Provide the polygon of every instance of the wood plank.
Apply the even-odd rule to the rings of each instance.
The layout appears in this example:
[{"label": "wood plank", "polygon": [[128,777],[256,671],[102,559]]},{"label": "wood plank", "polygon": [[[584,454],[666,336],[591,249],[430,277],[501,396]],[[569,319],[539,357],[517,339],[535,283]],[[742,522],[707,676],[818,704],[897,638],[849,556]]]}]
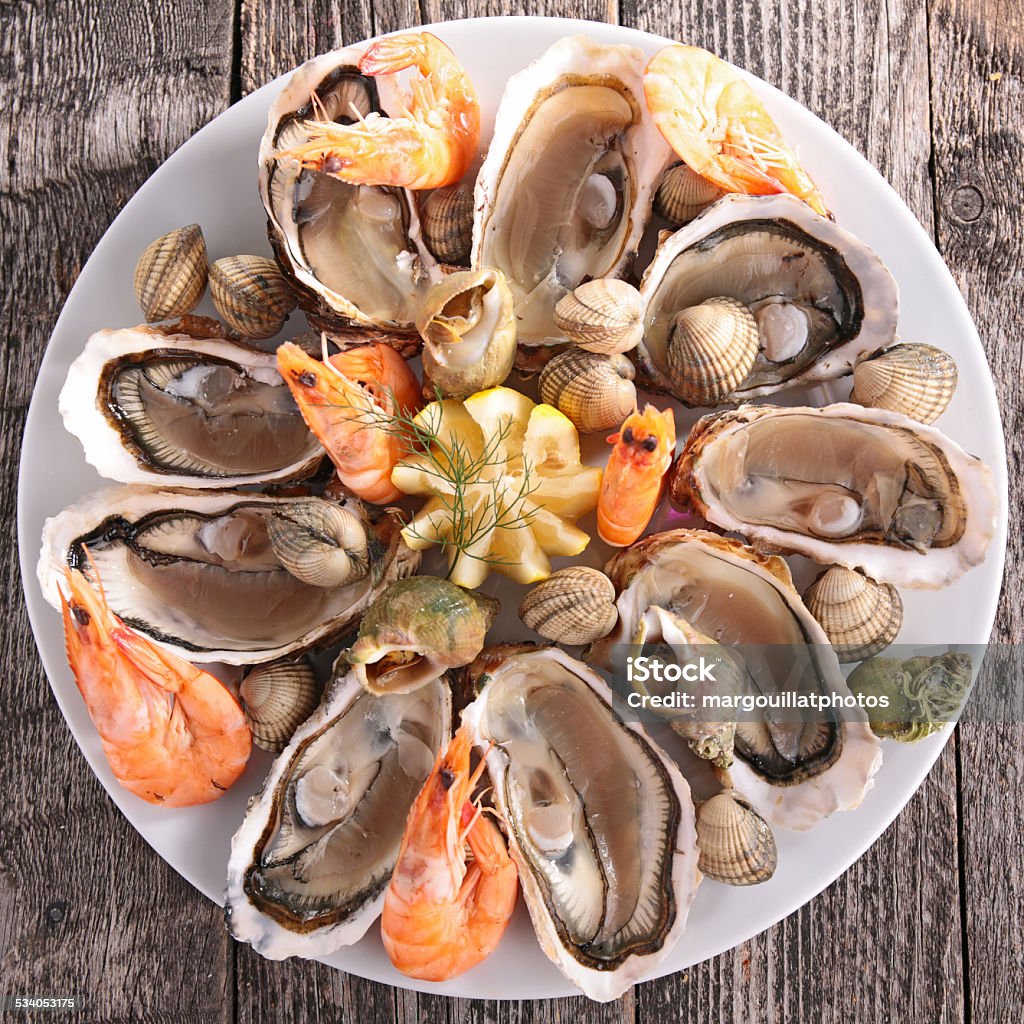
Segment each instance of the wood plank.
[{"label": "wood plank", "polygon": [[0,5],[0,30],[6,43],[2,80],[4,117],[0,125],[0,218],[5,236],[0,314],[5,343],[0,353],[0,459],[6,484],[0,492],[0,615],[0,658],[6,670],[0,705],[8,743],[0,772],[0,974],[5,992],[43,995],[84,994],[89,1020],[214,1021],[229,1019],[234,983],[219,911],[152,853],[108,799],[76,747],[49,690],[34,648],[20,591],[15,538],[15,485],[24,417],[38,365],[61,304],[89,253],[125,201],[165,157],[228,104],[233,5],[229,0],[159,0],[129,5],[48,3]]},{"label": "wood plank", "polygon": [[1024,186],[1024,138],[1020,115],[1024,105],[1024,12],[1018,4],[976,1],[937,0],[929,5],[938,244],[975,318],[992,369],[1002,413],[1009,467],[1011,523],[1002,601],[991,642],[1002,646],[988,658],[974,700],[975,713],[959,728],[964,927],[970,1018],[977,1021],[1017,1019],[1024,1008],[1024,947],[1019,928],[1013,925],[1024,905],[1024,855],[1018,834],[1024,813],[1024,749],[1021,742],[1024,718],[1020,650],[1006,646],[1024,641],[1024,610],[1020,602],[1024,540],[1018,523],[1024,497],[1021,479],[1024,472],[1024,329],[1016,312],[1024,301],[1024,260],[1021,253],[1021,190]]}]

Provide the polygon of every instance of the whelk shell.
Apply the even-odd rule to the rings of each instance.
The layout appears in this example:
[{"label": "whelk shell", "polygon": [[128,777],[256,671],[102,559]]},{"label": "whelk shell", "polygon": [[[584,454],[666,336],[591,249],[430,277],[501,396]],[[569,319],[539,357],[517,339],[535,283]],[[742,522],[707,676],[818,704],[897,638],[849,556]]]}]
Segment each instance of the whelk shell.
[{"label": "whelk shell", "polygon": [[147,322],[154,322],[183,316],[191,312],[200,301],[207,284],[208,268],[207,252],[203,232],[197,223],[173,230],[154,240],[143,252],[137,263],[134,276],[134,291]]},{"label": "whelk shell", "polygon": [[735,390],[749,373],[758,354],[760,337],[756,320],[747,307],[738,301],[725,297],[717,297],[683,310],[677,314],[668,344],[668,365],[679,399],[691,406],[709,406],[717,403]]},{"label": "whelk shell", "polygon": [[268,520],[267,530],[275,555],[287,571],[297,579],[312,586],[333,589],[362,578],[369,572],[368,542],[365,529],[358,516],[346,508],[315,498],[293,502]]},{"label": "whelk shell", "polygon": [[724,194],[717,186],[691,169],[687,164],[681,163],[670,168],[665,172],[657,189],[654,200],[655,212],[676,228],[690,222],[708,206]]},{"label": "whelk shell", "polygon": [[557,571],[527,593],[519,608],[519,615],[526,626],[549,640],[572,645],[591,643],[606,636],[616,624],[618,614],[614,603],[616,590],[608,577],[598,570],[583,566],[574,566]]},{"label": "whelk shell", "polygon": [[319,702],[321,690],[311,667],[307,662],[278,661],[256,667],[247,674],[241,684],[239,692],[240,702],[252,733],[253,741],[263,749],[276,753],[284,749],[296,729],[312,714]]},{"label": "whelk shell", "polygon": [[473,189],[457,184],[435,190],[424,201],[421,208],[421,226],[425,242],[434,256],[443,263],[463,266],[468,265],[472,238],[474,211]]},{"label": "whelk shell", "polygon": [[631,362],[622,354],[607,356],[570,347],[552,358],[541,373],[539,385],[542,401],[559,409],[581,432],[595,432],[616,429],[636,406],[636,391],[633,381],[635,371]]},{"label": "whelk shell", "polygon": [[581,349],[607,355],[627,352],[636,347],[642,337],[642,301],[638,290],[625,281],[607,278],[593,280],[582,284],[559,300],[554,309],[554,321],[557,327]]},{"label": "whelk shell", "polygon": [[277,264],[272,260],[261,256],[241,255],[221,258],[211,265],[209,273],[211,297],[220,315],[233,330],[247,338],[267,338],[279,333],[287,316],[296,305],[296,300]]},{"label": "whelk shell", "polygon": [[851,401],[869,407],[881,408],[902,413],[929,425],[945,411],[956,389],[958,378],[956,363],[945,351],[930,345],[915,343],[894,345],[864,356],[856,364],[853,375],[854,385]]},{"label": "whelk shell", "polygon": [[771,879],[777,866],[777,848],[771,828],[749,803],[732,789],[720,792],[698,807],[696,825],[700,870],[708,877],[727,884],[741,886],[757,884]]},{"label": "whelk shell", "polygon": [[892,644],[902,626],[903,606],[898,591],[891,585],[876,582],[860,572],[839,565],[826,570],[817,577],[804,594],[805,604],[825,631],[841,662],[855,662],[871,657]]}]

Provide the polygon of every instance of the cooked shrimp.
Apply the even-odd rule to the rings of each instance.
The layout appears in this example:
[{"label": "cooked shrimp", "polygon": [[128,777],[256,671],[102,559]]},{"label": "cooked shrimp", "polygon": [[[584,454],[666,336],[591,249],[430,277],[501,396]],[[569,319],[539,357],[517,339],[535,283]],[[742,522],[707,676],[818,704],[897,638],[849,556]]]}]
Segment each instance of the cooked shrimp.
[{"label": "cooked shrimp", "polygon": [[303,123],[309,140],[277,156],[298,158],[305,167],[323,171],[348,183],[430,189],[459,182],[476,154],[480,138],[480,111],[475,89],[453,52],[431,33],[409,33],[380,40],[370,46],[359,63],[360,72],[370,76],[391,75],[413,67],[416,74],[404,98],[404,108],[400,116],[388,117],[374,112],[349,125],[317,118]]},{"label": "cooked shrimp", "polygon": [[614,445],[603,478],[597,508],[598,533],[606,543],[616,546],[628,546],[640,537],[653,515],[661,495],[664,477],[671,465],[676,443],[674,415],[671,410],[660,411],[648,404],[642,413],[635,411],[626,418],[619,432],[608,437],[608,442]]},{"label": "cooked shrimp", "polygon": [[[483,763],[470,775],[470,738],[462,728],[438,760],[409,813],[398,859],[385,898],[382,920],[382,938],[393,964],[407,976],[442,982],[465,971],[487,957],[497,945],[510,919],[518,893],[518,873],[499,830],[469,799],[483,767]],[[467,868],[467,844],[473,859]]]},{"label": "cooked shrimp", "polygon": [[648,64],[644,76],[644,89],[648,108],[663,136],[690,168],[726,191],[757,195],[790,192],[805,201],[820,215],[829,215],[820,192],[803,169],[755,93],[729,64],[704,49],[676,44],[662,48]]},{"label": "cooked shrimp", "polygon": [[415,412],[419,402],[419,388],[414,374],[401,357],[386,346],[377,345],[349,350],[322,362],[314,359],[290,341],[277,348],[278,369],[290,388],[306,424],[323,445],[336,468],[339,480],[357,496],[377,504],[396,500],[403,495],[391,482],[391,473],[405,450],[400,431],[390,421],[397,408]]},{"label": "cooked shrimp", "polygon": [[68,569],[65,574],[69,596],[60,594],[68,660],[115,777],[127,789],[148,802],[165,806],[187,806],[214,801],[235,782],[246,766],[251,750],[251,733],[238,702],[217,679],[127,627],[108,607],[98,575],[95,590],[80,570]]}]

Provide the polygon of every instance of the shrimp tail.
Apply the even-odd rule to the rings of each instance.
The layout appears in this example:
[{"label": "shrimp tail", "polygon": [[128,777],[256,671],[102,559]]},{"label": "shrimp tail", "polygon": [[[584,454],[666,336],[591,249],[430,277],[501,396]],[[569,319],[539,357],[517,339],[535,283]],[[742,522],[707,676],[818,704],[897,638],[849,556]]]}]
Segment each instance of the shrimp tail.
[{"label": "shrimp tail", "polygon": [[446,45],[437,37],[429,33],[405,33],[378,40],[369,47],[359,63],[360,73],[374,77],[380,75],[400,72],[414,66],[423,74],[429,73],[437,63],[434,53],[451,53]]}]

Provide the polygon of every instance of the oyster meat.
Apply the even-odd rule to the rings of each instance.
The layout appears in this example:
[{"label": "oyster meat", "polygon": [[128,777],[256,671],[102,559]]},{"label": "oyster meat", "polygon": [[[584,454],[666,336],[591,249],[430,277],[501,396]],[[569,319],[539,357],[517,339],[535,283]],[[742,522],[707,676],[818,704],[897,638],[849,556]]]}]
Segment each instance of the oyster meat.
[{"label": "oyster meat", "polygon": [[636,352],[640,377],[648,387],[688,400],[671,359],[674,326],[680,313],[716,298],[734,299],[751,310],[760,332],[760,351],[741,382],[715,397],[715,403],[741,401],[790,387],[839,377],[851,372],[858,356],[893,342],[898,318],[898,288],[891,274],[874,252],[849,232],[812,211],[808,205],[792,195],[769,196],[727,195],[661,243],[642,283],[645,335]]},{"label": "oyster meat", "polygon": [[584,36],[562,38],[526,69],[509,79],[496,116],[494,136],[477,180],[472,266],[501,270],[512,288],[520,345],[551,345],[565,340],[554,321],[554,308],[559,299],[590,278],[619,277],[629,269],[651,210],[653,189],[671,153],[647,111],[642,84],[644,58],[641,51],[624,45],[598,45]]},{"label": "oyster meat", "polygon": [[821,563],[860,569],[877,582],[928,588],[945,586],[982,561],[994,532],[998,501],[990,470],[939,431],[891,411],[840,403],[818,408],[748,407],[705,417],[694,427],[672,473],[671,493],[674,503],[693,507],[713,523],[773,549],[801,553]]},{"label": "oyster meat", "polygon": [[87,461],[106,477],[123,482],[194,488],[222,488],[300,478],[311,474],[323,458],[323,447],[309,432],[276,365],[274,354],[224,339],[195,337],[142,326],[124,330],[102,330],[93,334],[70,368],[58,402],[65,427],[81,441]]},{"label": "oyster meat", "polygon": [[349,673],[331,683],[318,709],[297,731],[273,764],[261,790],[254,797],[232,842],[225,897],[225,916],[231,934],[270,959],[322,956],[357,941],[381,913],[385,890],[396,861],[409,809],[450,735],[452,699],[446,682],[438,679],[410,694],[372,695]]},{"label": "oyster meat", "polygon": [[557,648],[510,645],[486,650],[473,666],[481,696],[463,712],[463,720],[486,759],[497,809],[505,829],[535,930],[546,955],[592,999],[607,1001],[617,997],[662,962],[680,936],[699,881],[694,809],[688,786],[676,767],[637,723],[624,722],[612,708],[610,690],[595,672]]},{"label": "oyster meat", "polygon": [[[435,262],[422,240],[415,204],[407,190],[348,184],[320,171],[302,169],[295,157],[278,158],[277,154],[307,140],[303,122],[320,114],[346,125],[373,111],[388,115],[397,99],[386,81],[359,74],[358,65],[366,46],[362,44],[324,54],[298,67],[272,106],[259,152],[259,186],[268,217],[268,233],[279,262],[295,287],[301,304],[314,328],[329,330],[351,323],[406,333],[409,352],[418,347],[414,324],[418,307],[437,272]],[[401,339],[388,339],[403,348]]]},{"label": "oyster meat", "polygon": [[[798,696],[850,697],[833,648],[794,588],[787,564],[778,556],[765,556],[738,541],[702,531],[679,529],[646,537],[612,558],[605,570],[617,588],[618,624],[610,635],[592,647],[589,655],[597,665],[614,666],[637,634],[642,619],[652,607],[667,609],[716,643],[735,648],[743,660],[747,686],[753,696],[793,693]],[[734,760],[726,779],[772,824],[795,829],[809,829],[834,811],[856,808],[871,785],[881,762],[881,749],[859,708],[843,708],[812,713],[739,711],[734,741]]]},{"label": "oyster meat", "polygon": [[268,521],[304,500],[234,492],[180,493],[142,488],[118,487],[97,492],[46,521],[37,573],[44,596],[56,606],[59,582],[67,565],[81,569],[91,580],[98,571],[110,608],[125,622],[190,661],[257,664],[278,659],[339,637],[390,582],[416,572],[420,558],[401,539],[400,524],[385,511],[372,523],[360,501],[349,498],[343,506],[357,514],[367,533],[369,572],[349,578],[344,585],[332,590],[297,579],[280,561],[269,536]]}]

